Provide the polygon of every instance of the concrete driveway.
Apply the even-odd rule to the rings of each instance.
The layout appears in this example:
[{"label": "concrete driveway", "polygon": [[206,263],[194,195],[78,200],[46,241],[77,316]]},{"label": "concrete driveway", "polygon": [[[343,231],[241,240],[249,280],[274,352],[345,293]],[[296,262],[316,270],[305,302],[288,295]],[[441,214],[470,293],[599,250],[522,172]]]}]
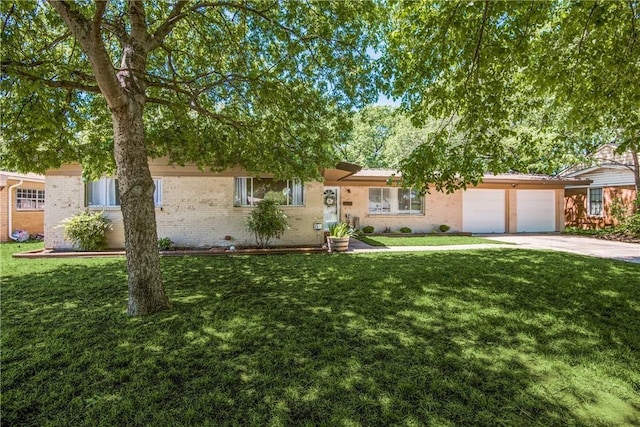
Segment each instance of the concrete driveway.
[{"label": "concrete driveway", "polygon": [[596,257],[621,260],[636,263],[640,263],[640,244],[627,243],[579,236],[572,236],[560,234],[520,234],[500,235],[488,234],[480,236],[493,240],[517,245],[522,248],[543,249],[555,250]]}]

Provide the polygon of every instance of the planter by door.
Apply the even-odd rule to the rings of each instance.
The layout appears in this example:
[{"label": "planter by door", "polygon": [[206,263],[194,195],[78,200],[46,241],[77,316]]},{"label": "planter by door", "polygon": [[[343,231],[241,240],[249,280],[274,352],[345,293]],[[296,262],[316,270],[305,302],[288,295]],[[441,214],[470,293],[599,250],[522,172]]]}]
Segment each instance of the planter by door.
[{"label": "planter by door", "polygon": [[349,242],[350,237],[348,236],[346,237],[329,237],[331,248],[332,251],[337,252],[345,252],[348,250]]}]

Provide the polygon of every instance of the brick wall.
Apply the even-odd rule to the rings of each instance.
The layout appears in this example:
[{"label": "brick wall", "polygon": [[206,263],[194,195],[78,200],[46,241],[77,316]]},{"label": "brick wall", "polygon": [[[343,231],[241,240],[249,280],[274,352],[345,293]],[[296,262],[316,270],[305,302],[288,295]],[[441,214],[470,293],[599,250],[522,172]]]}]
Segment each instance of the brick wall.
[{"label": "brick wall", "polygon": [[611,208],[615,200],[617,199],[627,206],[630,214],[636,195],[634,186],[616,186],[603,188],[603,216],[592,216],[588,215],[587,204],[587,188],[566,188],[564,195],[564,203],[565,225],[586,228],[602,228],[617,224],[616,220],[611,214]]},{"label": "brick wall", "polygon": [[[9,240],[9,233],[16,230],[26,230],[31,235],[39,234],[44,232],[44,211],[40,210],[16,210],[16,192],[17,188],[28,189],[43,190],[45,187],[44,183],[25,181],[21,186],[13,188],[9,196],[9,187],[20,182],[17,180],[8,179],[5,187],[0,192],[0,242],[5,242]],[[9,208],[12,212],[12,230],[8,230]]]},{"label": "brick wall", "polygon": [[[402,227],[409,227],[414,232],[430,232],[442,224],[450,225],[452,231],[462,231],[462,192],[456,192],[452,194],[446,194],[435,191],[425,196],[423,215],[383,215],[369,214],[368,207],[369,187],[361,186],[342,186],[341,191],[341,220],[344,221],[346,213],[359,217],[360,226],[372,225],[376,232],[381,232],[387,227],[396,232]],[[350,206],[345,206],[344,202],[352,202]]]},{"label": "brick wall", "polygon": [[[234,245],[255,245],[255,240],[246,229],[245,221],[252,208],[248,207],[234,207],[234,177],[198,176],[154,176],[162,180],[162,206],[156,209],[158,237],[169,237],[177,246],[192,247],[206,247]],[[64,240],[62,229],[56,227],[63,219],[76,214],[84,209],[84,184],[79,176],[47,176],[47,198],[51,201],[47,203],[45,244],[46,248],[70,248],[70,244]],[[322,222],[322,184],[315,182],[305,185],[305,206],[282,207],[288,217],[290,229],[286,231],[281,239],[272,241],[273,245],[291,245],[322,244],[323,234],[312,229],[315,222]],[[107,234],[108,245],[112,248],[120,248],[124,246],[124,230],[121,213],[118,208],[112,208],[104,211],[105,215],[112,220],[114,230]],[[232,236],[230,241],[225,240],[225,236]]]}]

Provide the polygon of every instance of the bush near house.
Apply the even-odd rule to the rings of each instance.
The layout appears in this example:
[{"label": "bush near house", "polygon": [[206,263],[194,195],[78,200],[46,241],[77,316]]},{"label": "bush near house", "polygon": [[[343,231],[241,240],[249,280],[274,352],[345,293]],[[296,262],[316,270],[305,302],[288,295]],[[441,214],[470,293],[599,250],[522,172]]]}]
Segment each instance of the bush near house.
[{"label": "bush near house", "polygon": [[255,234],[256,242],[260,248],[266,248],[272,238],[280,238],[285,231],[289,228],[286,216],[280,207],[278,201],[266,198],[259,202],[251,212],[247,220],[247,227],[251,233]]},{"label": "bush near house", "polygon": [[411,233],[412,231],[412,229],[408,227],[403,227],[399,229],[400,233]]},{"label": "bush near house", "polygon": [[635,243],[640,243],[640,211],[626,217],[623,222],[616,226],[604,229],[584,229],[576,227],[569,227],[565,229],[565,233],[600,238],[610,240],[614,240]]},{"label": "bush near house", "polygon": [[375,229],[374,228],[373,226],[369,225],[362,227],[362,232],[368,234],[373,233]]},{"label": "bush near house", "polygon": [[65,238],[71,241],[77,249],[84,251],[91,251],[106,249],[106,232],[112,229],[111,221],[103,215],[103,212],[92,212],[84,211],[72,217],[64,219],[59,227],[63,227]]}]

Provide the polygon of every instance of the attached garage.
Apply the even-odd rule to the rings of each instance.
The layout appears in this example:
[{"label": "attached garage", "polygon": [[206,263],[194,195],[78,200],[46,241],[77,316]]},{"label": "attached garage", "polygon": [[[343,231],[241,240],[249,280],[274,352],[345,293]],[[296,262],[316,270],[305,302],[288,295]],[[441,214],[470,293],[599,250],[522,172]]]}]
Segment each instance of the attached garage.
[{"label": "attached garage", "polygon": [[556,231],[556,190],[516,190],[517,216],[517,224],[516,228],[517,232],[551,232]]},{"label": "attached garage", "polygon": [[474,233],[503,233],[507,230],[505,226],[506,220],[505,189],[469,189],[463,193],[463,231]]}]

